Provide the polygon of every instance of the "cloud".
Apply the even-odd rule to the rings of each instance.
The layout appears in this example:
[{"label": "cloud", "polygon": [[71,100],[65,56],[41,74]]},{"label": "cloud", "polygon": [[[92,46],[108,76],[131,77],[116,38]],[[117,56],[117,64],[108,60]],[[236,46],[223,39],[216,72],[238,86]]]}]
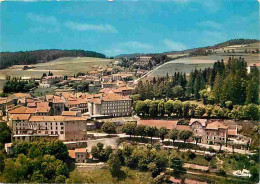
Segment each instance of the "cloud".
[{"label": "cloud", "polygon": [[73,30],[82,31],[89,31],[87,30],[93,31],[108,32],[113,33],[117,33],[117,31],[112,25],[108,24],[100,24],[96,25],[94,24],[80,23],[69,21],[65,23],[65,26]]},{"label": "cloud", "polygon": [[154,47],[153,45],[140,42],[136,41],[127,41],[125,42],[121,42],[113,44],[111,48],[103,50],[104,53],[109,56],[113,56],[121,54],[137,53],[141,53],[146,52],[144,53],[151,52]]},{"label": "cloud", "polygon": [[115,48],[110,48],[112,49],[107,49],[103,50],[103,54],[104,53],[108,56],[115,56],[126,53],[127,52],[121,49]]},{"label": "cloud", "polygon": [[202,31],[200,41],[206,45],[214,45],[214,44],[222,42],[228,40],[228,34],[224,32],[216,31],[210,31],[208,30],[203,32]]},{"label": "cloud", "polygon": [[156,0],[154,1],[161,2],[169,2],[182,3],[186,3],[192,1],[190,0]]},{"label": "cloud", "polygon": [[58,23],[56,17],[52,16],[47,16],[39,15],[31,13],[28,13],[27,16],[28,19],[32,21],[34,21],[40,23],[46,24],[50,24],[54,25]]},{"label": "cloud", "polygon": [[54,33],[59,31],[59,28],[57,27],[52,28],[48,27],[33,27],[28,30],[35,33]]},{"label": "cloud", "polygon": [[183,44],[178,42],[174,42],[168,39],[164,39],[163,41],[164,45],[166,45],[168,49],[175,51],[179,51],[188,49],[187,48],[186,45]]},{"label": "cloud", "polygon": [[197,24],[200,26],[201,26],[209,28],[218,29],[222,29],[223,27],[223,25],[213,21],[204,21]]},{"label": "cloud", "polygon": [[204,34],[205,36],[213,39],[222,40],[226,40],[227,34],[223,33],[225,32],[215,31],[205,31]]},{"label": "cloud", "polygon": [[149,44],[142,43],[137,41],[129,41],[127,42],[118,44],[120,47],[130,49],[149,49],[153,48],[153,46]]}]

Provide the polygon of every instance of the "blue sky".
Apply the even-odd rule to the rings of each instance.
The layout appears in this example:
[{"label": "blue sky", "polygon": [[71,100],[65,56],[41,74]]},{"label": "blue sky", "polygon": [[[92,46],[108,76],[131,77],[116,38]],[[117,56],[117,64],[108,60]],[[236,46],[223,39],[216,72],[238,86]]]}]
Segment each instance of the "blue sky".
[{"label": "blue sky", "polygon": [[0,3],[1,13],[1,45],[0,47],[1,51],[21,51],[43,49],[80,49],[98,51],[110,56],[129,53],[140,53],[163,52],[211,45],[231,39],[236,38],[259,38],[259,3],[255,0],[131,0],[116,0],[110,3],[106,0],[78,1],[45,1],[27,0],[25,1],[10,1]]}]

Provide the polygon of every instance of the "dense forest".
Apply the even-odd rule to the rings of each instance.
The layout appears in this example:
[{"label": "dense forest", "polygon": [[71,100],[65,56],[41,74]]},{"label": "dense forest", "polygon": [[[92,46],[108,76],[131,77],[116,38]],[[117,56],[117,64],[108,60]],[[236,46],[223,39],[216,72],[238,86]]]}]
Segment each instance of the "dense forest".
[{"label": "dense forest", "polygon": [[13,65],[24,65],[35,64],[39,62],[46,62],[57,59],[63,57],[89,57],[106,58],[106,56],[100,53],[94,52],[94,51],[74,50],[61,50],[53,49],[51,50],[41,50],[21,52],[1,52],[0,55],[0,69],[4,69],[9,67]]},{"label": "dense forest", "polygon": [[251,44],[252,43],[258,42],[260,40],[252,39],[230,39],[232,40],[228,40],[228,41],[217,44],[214,46],[212,47],[217,47],[217,48],[226,46],[235,45]]}]

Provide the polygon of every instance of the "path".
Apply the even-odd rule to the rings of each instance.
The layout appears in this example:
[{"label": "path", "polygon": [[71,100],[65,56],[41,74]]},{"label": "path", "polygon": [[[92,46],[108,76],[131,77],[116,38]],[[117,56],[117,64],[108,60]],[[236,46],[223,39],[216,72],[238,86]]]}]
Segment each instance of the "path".
[{"label": "path", "polygon": [[[124,134],[120,133],[122,134],[115,134],[99,133],[95,133],[91,132],[91,134],[95,134],[93,135],[98,137],[100,136],[115,135],[119,137],[117,138],[126,138],[131,136]],[[219,149],[219,145],[210,145],[206,144],[198,143],[199,146],[206,148],[212,147],[214,150],[218,151]],[[236,153],[245,154],[249,154],[252,153],[248,150],[234,149],[235,154]],[[222,148],[223,151],[230,152],[232,153],[233,152],[232,148],[226,147],[223,145]],[[110,139],[115,139],[116,137],[112,138],[106,138],[96,139],[95,141],[99,140]],[[160,140],[160,138],[156,137],[151,138],[154,140]],[[175,140],[175,142],[184,142],[181,140]],[[170,141],[171,143],[171,139],[166,139],[163,141]],[[170,146],[166,146],[169,148],[174,148],[176,147]],[[189,142],[187,143],[194,144],[195,144],[195,140],[194,142]],[[137,137],[141,137],[139,136],[134,136]],[[148,138],[147,136],[146,138]]]},{"label": "path", "polygon": [[181,56],[177,58],[175,58],[165,63],[163,63],[163,64],[158,66],[146,73],[146,74],[135,80],[134,79],[134,84],[136,84],[142,79],[154,72],[163,66],[167,64],[173,63],[174,62],[179,59],[189,57],[185,55],[183,56]]}]

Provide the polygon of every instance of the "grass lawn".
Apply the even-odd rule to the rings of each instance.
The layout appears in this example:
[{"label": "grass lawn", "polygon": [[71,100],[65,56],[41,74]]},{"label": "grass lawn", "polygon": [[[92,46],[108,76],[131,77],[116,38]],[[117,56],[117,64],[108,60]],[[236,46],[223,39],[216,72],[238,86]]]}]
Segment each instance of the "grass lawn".
[{"label": "grass lawn", "polygon": [[211,161],[206,160],[204,156],[202,155],[198,155],[197,153],[195,158],[189,158],[188,154],[190,153],[186,152],[181,152],[174,149],[172,149],[171,151],[171,155],[172,154],[179,158],[184,162],[186,163],[199,165],[204,166],[211,166],[215,164],[216,164],[216,159],[215,157],[210,160]]},{"label": "grass lawn", "polygon": [[137,170],[132,170],[128,168],[124,167],[122,167],[122,173],[121,173],[119,178],[117,179],[112,177],[108,169],[100,169],[92,170],[80,171],[80,172],[76,170],[74,171],[70,174],[70,178],[73,183],[109,183],[128,184],[149,184],[152,182],[152,178],[150,172],[141,172]]}]

